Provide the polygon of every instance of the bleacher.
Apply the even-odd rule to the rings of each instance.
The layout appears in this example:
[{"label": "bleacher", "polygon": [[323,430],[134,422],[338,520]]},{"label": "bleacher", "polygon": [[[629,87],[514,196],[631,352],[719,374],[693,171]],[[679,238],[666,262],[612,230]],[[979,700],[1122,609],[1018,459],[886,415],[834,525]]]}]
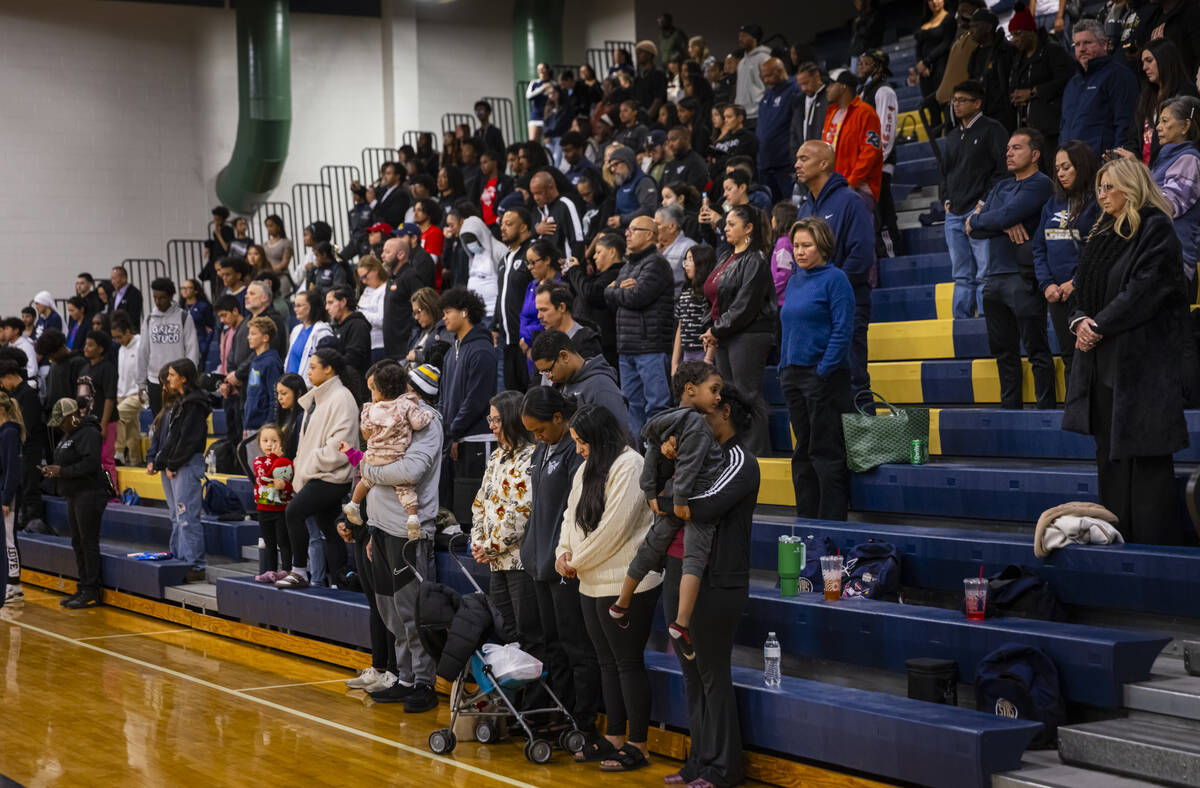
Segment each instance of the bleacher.
[{"label": "bleacher", "polygon": [[[1188,785],[1200,770],[1200,677],[1185,674],[1180,656],[1200,628],[1200,554],[1195,547],[1071,546],[1041,561],[1032,554],[1032,525],[1043,510],[1068,500],[1097,500],[1092,440],[1061,430],[1062,411],[1000,411],[995,362],[989,357],[983,320],[952,320],[950,269],[941,227],[916,227],[912,216],[936,197],[937,166],[926,141],[900,146],[894,187],[902,214],[904,256],[882,260],[869,339],[872,388],[897,405],[932,406],[929,465],[885,465],[851,479],[852,523],[800,520],[784,513],[794,502],[787,458],[762,458],[763,479],[752,537],[752,597],[738,632],[734,674],[747,748],[896,782],[933,786],[1118,785],[1108,773],[1127,773],[1132,763],[1148,779]],[[251,581],[259,567],[256,524],[205,520],[209,583],[184,585],[182,563],[135,561],[127,553],[166,549],[170,528],[157,477],[122,468],[120,484],[140,494],[138,506],[109,505],[102,526],[103,579],[107,587],[201,609],[208,613],[361,649],[369,647],[366,599],[360,594],[328,588],[283,591]],[[904,604],[859,599],[828,603],[812,593],[785,599],[774,586],[777,539],[782,533],[832,539],[844,552],[869,538],[890,541],[900,552]],[[1055,659],[1074,723],[1060,729],[1060,756],[1026,752],[1039,724],[975,711],[970,684],[981,656],[1007,641],[1038,645]],[[968,623],[961,611],[962,578],[996,572],[1009,565],[1029,566],[1047,580],[1074,619],[1069,624],[1010,617]],[[951,658],[959,667],[959,707],[933,704],[905,697],[904,662],[915,657]],[[655,636],[649,649],[654,721],[686,731],[688,715],[678,665]],[[22,560],[28,569],[70,578],[74,573],[73,555],[66,537],[21,535]],[[791,432],[774,368],[766,370],[764,393],[770,406],[771,446],[778,455],[791,454]],[[780,634],[788,674],[777,689],[762,686],[760,650],[768,629]],[[1178,454],[1181,502],[1189,463],[1200,462],[1200,413],[1187,414],[1192,447]],[[888,45],[898,80],[915,59],[910,38]],[[469,590],[447,553],[438,553],[439,577],[454,587]],[[64,504],[51,499],[46,518],[60,535],[66,532]],[[914,111],[920,91],[900,88],[901,111]],[[314,218],[307,207],[284,205],[298,227]],[[231,476],[225,480],[247,500],[247,480]],[[224,432],[224,415],[217,411],[209,432]],[[476,577],[486,583],[487,570],[466,560]],[[1033,401],[1027,364],[1025,401]],[[1181,503],[1180,533],[1189,531]],[[845,46],[834,36],[823,47]]]}]

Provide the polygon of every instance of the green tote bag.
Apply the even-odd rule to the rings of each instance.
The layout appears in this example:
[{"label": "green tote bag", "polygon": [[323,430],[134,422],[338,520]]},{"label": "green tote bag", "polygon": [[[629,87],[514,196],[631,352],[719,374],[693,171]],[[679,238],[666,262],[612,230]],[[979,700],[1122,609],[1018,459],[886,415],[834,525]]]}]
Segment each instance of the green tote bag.
[{"label": "green tote bag", "polygon": [[[856,412],[841,414],[848,468],[852,471],[860,472],[868,471],[884,463],[909,463],[912,441],[919,439],[927,442],[929,438],[929,410],[925,408],[898,408],[873,391],[860,391],[854,400]],[[861,403],[863,395],[870,395],[872,407],[876,398],[889,410],[878,416],[867,412]]]}]

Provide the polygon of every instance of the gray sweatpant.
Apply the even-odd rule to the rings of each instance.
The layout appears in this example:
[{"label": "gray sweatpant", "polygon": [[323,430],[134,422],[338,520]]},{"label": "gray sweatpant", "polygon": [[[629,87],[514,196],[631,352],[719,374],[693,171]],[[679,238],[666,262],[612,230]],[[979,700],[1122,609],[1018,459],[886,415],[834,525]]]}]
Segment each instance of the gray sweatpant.
[{"label": "gray sweatpant", "polygon": [[[701,578],[708,564],[714,538],[716,523],[687,520],[686,525],[672,514],[666,516],[656,516],[627,571],[628,576],[639,582],[651,571],[662,571],[666,564],[667,552],[681,527],[685,528],[684,539],[683,573]],[[665,512],[673,511],[672,498],[668,489],[658,500],[660,509]]]},{"label": "gray sweatpant", "polygon": [[[416,618],[416,606],[419,581],[404,558],[402,551],[408,540],[376,529],[374,535],[372,569],[375,585],[376,600],[381,617],[396,641],[397,678],[404,685],[424,684],[432,687],[436,680],[436,664],[419,640]],[[431,539],[420,539],[416,551],[416,567],[425,580],[433,581],[435,569]]]}]

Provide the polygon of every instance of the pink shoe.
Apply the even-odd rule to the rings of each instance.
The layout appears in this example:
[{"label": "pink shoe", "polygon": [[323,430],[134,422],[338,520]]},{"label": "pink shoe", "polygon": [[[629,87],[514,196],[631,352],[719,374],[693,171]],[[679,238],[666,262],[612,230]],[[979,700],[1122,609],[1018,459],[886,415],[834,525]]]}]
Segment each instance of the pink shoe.
[{"label": "pink shoe", "polygon": [[265,584],[276,582],[276,576],[278,573],[271,571],[267,571],[254,577],[255,582]]}]

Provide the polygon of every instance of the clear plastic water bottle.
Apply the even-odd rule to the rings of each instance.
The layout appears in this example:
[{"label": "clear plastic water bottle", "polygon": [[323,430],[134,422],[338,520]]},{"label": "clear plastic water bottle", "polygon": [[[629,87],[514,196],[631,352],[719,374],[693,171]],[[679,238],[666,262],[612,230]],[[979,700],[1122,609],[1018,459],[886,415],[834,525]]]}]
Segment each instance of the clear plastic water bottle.
[{"label": "clear plastic water bottle", "polygon": [[781,683],[781,648],[775,632],[771,631],[764,645],[764,684],[768,687],[778,687]]},{"label": "clear plastic water bottle", "polygon": [[206,474],[210,476],[214,475],[216,472],[216,459],[214,451],[210,450],[206,455]]}]

